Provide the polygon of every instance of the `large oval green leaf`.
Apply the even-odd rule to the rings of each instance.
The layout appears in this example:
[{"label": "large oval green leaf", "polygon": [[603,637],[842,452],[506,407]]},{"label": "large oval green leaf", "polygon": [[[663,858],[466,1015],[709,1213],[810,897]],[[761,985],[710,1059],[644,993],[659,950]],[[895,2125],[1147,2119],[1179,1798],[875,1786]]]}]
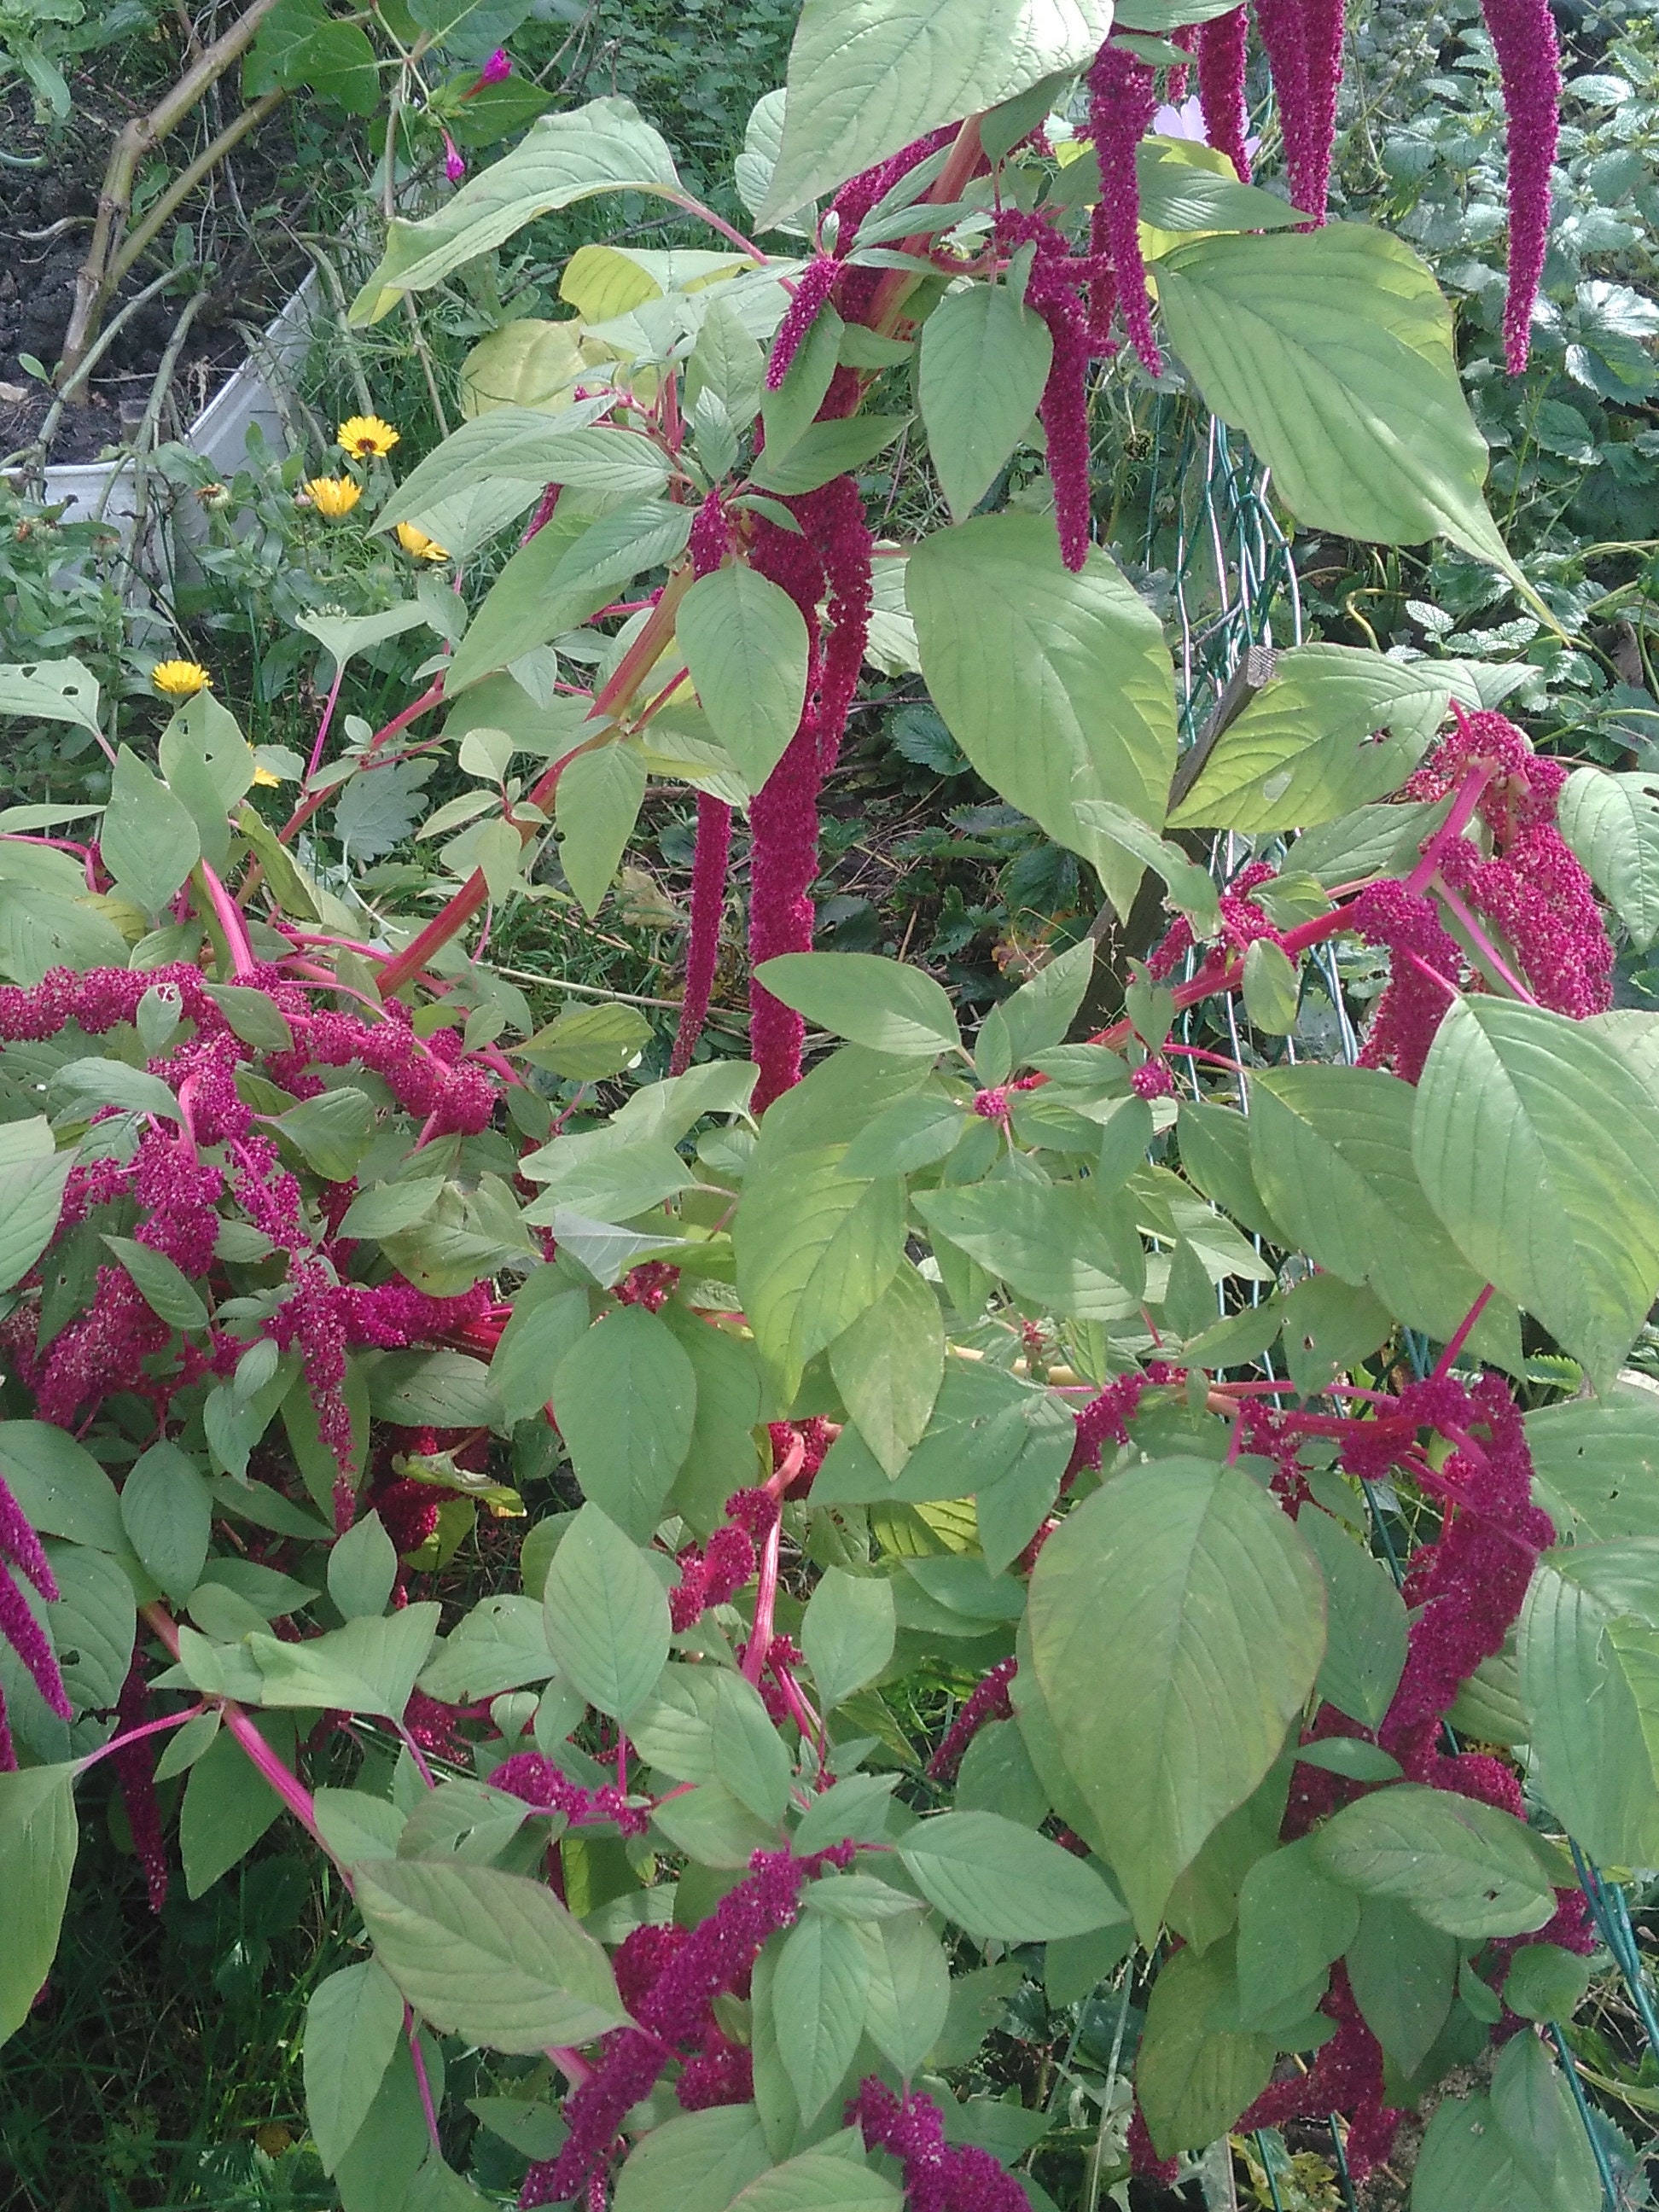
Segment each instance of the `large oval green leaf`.
[{"label": "large oval green leaf", "polygon": [[688,591],[678,611],[676,631],[693,683],[708,720],[752,791],[758,790],[782,756],[799,725],[807,682],[808,639],[805,619],[787,592],[746,565],[732,565],[701,578]]},{"label": "large oval green leaf", "polygon": [[1544,1009],[1486,997],[1458,1001],[1443,1019],[1416,1091],[1413,1154],[1427,1198],[1475,1269],[1539,1319],[1604,1389],[1609,1384],[1659,1291],[1659,1118],[1650,1095],[1605,1035]]},{"label": "large oval green leaf", "polygon": [[1086,1797],[1144,1941],[1152,1938],[1170,1887],[1215,1827],[1261,1782],[1314,1684],[1325,1647],[1323,1583],[1305,1543],[1268,1494],[1237,1469],[1181,1458],[1155,1462],[1112,1480],[1072,1515],[1045,1546],[1031,1582],[1030,1614],[1033,1660],[1066,1763]]},{"label": "large oval green leaf", "polygon": [[1368,1796],[1342,1809],[1317,1832],[1312,1856],[1325,1876],[1371,1896],[1388,1897],[1407,1905],[1430,1925],[1471,1940],[1529,1932],[1547,1922],[1555,1910],[1553,1890],[1539,1848],[1514,1815],[1472,1799],[1404,1782]]}]

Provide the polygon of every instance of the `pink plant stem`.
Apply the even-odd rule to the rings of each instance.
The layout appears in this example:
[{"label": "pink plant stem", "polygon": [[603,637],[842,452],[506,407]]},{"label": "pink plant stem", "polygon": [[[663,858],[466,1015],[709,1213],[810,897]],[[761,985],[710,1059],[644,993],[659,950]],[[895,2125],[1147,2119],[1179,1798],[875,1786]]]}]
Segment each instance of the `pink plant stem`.
[{"label": "pink plant stem", "polygon": [[258,967],[242,911],[204,858],[198,864],[202,878],[216,919],[226,937],[233,963],[233,973],[239,981],[246,981],[257,976]]},{"label": "pink plant stem", "polygon": [[[379,750],[385,744],[441,702],[444,694],[441,673],[423,693],[374,734],[363,751],[365,758]],[[278,842],[287,845],[331,796],[326,791],[308,795],[302,799],[283,829],[277,832]]]},{"label": "pink plant stem", "polygon": [[166,1716],[112,1737],[78,1762],[79,1771],[85,1771],[103,1759],[114,1754],[149,1736],[176,1728],[200,1716],[207,1708],[204,1703],[179,1712]]},{"label": "pink plant stem", "polygon": [[1436,871],[1444,853],[1468,826],[1495,770],[1494,763],[1478,761],[1472,763],[1457,793],[1449,816],[1423,848],[1419,860],[1406,880],[1405,886],[1409,892],[1422,894]]},{"label": "pink plant stem", "polygon": [[437,1786],[436,1779],[421,1748],[406,1729],[398,1723],[398,1733],[425,1786],[429,1790],[434,1790]]},{"label": "pink plant stem", "polygon": [[773,1625],[778,1583],[781,1532],[780,1521],[774,1522],[766,1538],[760,1566],[753,1625],[745,1651],[742,1672],[751,1683],[758,1683],[763,1671],[773,1636]]},{"label": "pink plant stem", "polygon": [[1433,1371],[1435,1379],[1441,1379],[1448,1373],[1493,1294],[1493,1285],[1488,1285],[1482,1290],[1445,1348]]},{"label": "pink plant stem", "polygon": [[568,2046],[547,2046],[545,2054],[565,2075],[574,2087],[579,2087],[592,2077],[592,2069],[579,2052]]},{"label": "pink plant stem", "polygon": [[1516,997],[1527,1005],[1537,1006],[1538,1000],[1516,975],[1500,954],[1461,896],[1442,880],[1437,886],[1437,893],[1450,913],[1468,933],[1478,954],[1487,962]]},{"label": "pink plant stem", "polygon": [[823,1724],[807,1703],[789,1667],[781,1662],[772,1668],[773,1676],[789,1711],[805,1740],[821,1747],[823,1741]]},{"label": "pink plant stem", "polygon": [[319,727],[306,777],[307,786],[316,775],[322,763],[324,750],[339,694],[343,674],[344,661],[337,663]]},{"label": "pink plant stem", "polygon": [[404,2030],[433,2152],[442,2156],[438,2118],[420,2039],[419,2026],[412,2009],[404,2003]]},{"label": "pink plant stem", "polygon": [[[274,1752],[247,1713],[232,1700],[219,1701],[222,1721],[265,1781],[325,1851],[328,1848],[318,1827],[313,1796]],[[141,1616],[176,1660],[180,1650],[178,1629],[165,1607],[158,1601],[140,1607]]]}]

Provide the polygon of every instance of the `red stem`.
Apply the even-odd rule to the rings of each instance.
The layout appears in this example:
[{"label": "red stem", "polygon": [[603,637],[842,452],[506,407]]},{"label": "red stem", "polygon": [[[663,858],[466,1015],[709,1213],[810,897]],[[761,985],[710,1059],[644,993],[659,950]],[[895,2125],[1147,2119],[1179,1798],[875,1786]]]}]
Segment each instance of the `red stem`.
[{"label": "red stem", "polygon": [[1477,760],[1470,764],[1448,817],[1423,848],[1419,860],[1405,882],[1407,891],[1422,894],[1438,866],[1443,854],[1466,828],[1495,771],[1495,763]]},{"label": "red stem", "polygon": [[257,975],[258,967],[242,911],[204,858],[198,864],[203,882],[216,917],[224,933],[233,963],[233,973],[239,981],[247,981]]},{"label": "red stem", "polygon": [[1433,1371],[1435,1379],[1441,1379],[1447,1374],[1494,1293],[1492,1285],[1487,1285],[1480,1293],[1470,1310],[1446,1346]]},{"label": "red stem", "polygon": [[742,1673],[752,1683],[758,1683],[763,1670],[772,1639],[779,1572],[781,1542],[781,1519],[774,1522],[766,1538],[761,1562],[753,1624],[744,1655]]}]

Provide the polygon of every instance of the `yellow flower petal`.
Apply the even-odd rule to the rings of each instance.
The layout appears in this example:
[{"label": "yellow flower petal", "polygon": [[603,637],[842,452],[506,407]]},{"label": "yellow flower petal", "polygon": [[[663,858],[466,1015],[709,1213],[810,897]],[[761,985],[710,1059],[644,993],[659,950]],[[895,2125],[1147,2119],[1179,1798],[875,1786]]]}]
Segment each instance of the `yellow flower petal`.
[{"label": "yellow flower petal", "polygon": [[362,486],[350,478],[327,477],[308,480],[302,488],[319,514],[327,519],[340,519],[349,513],[362,498]]},{"label": "yellow flower petal", "polygon": [[151,681],[155,690],[164,696],[184,699],[211,687],[212,679],[205,669],[194,662],[180,659],[168,659],[157,663],[152,672]]},{"label": "yellow flower petal", "polygon": [[262,765],[257,765],[253,772],[252,783],[256,787],[278,787],[281,780],[268,769]]},{"label": "yellow flower petal", "polygon": [[339,425],[337,433],[337,441],[343,450],[357,459],[382,458],[400,441],[400,432],[377,416],[353,416]]},{"label": "yellow flower petal", "polygon": [[396,526],[395,533],[401,546],[412,557],[436,562],[447,560],[450,556],[447,549],[411,522],[401,521]]}]

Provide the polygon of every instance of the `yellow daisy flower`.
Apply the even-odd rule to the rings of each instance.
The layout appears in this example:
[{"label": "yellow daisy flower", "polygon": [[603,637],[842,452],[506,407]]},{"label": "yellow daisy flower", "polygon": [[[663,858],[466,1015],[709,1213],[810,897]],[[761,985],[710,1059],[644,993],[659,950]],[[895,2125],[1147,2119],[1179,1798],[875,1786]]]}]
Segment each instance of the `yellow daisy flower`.
[{"label": "yellow daisy flower", "polygon": [[354,416],[337,426],[337,442],[344,452],[359,459],[385,457],[400,440],[400,433],[377,416]]},{"label": "yellow daisy flower", "polygon": [[445,561],[450,557],[447,550],[410,521],[401,521],[396,525],[395,533],[401,547],[412,557],[434,562]]},{"label": "yellow daisy flower", "polygon": [[351,511],[362,498],[362,486],[351,479],[335,477],[325,477],[309,480],[301,487],[319,512],[328,520],[341,519]]},{"label": "yellow daisy flower", "polygon": [[151,680],[155,690],[164,696],[179,699],[188,698],[212,686],[212,679],[205,669],[195,662],[181,659],[167,659],[157,663],[152,672]]}]

